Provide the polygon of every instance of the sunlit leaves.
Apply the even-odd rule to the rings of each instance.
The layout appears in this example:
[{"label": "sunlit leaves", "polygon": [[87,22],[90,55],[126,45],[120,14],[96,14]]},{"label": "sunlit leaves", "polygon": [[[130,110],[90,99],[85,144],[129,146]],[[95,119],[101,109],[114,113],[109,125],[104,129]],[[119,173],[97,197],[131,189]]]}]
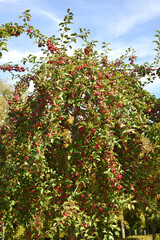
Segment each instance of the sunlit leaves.
[{"label": "sunlit leaves", "polygon": [[[109,50],[108,44],[103,43],[104,52],[100,55],[96,48],[97,41],[88,41],[89,30],[79,28],[80,33],[72,33],[70,27],[73,17],[70,9],[60,25],[60,35],[56,39],[55,35],[48,38],[28,24],[30,20],[29,9],[24,13],[23,24],[20,29],[17,23],[15,28],[27,34],[31,38],[35,38],[35,42],[44,54],[39,61],[33,54],[22,60],[25,65],[29,63],[33,66],[24,74],[15,76],[20,79],[16,84],[14,94],[9,101],[9,116],[6,124],[1,128],[1,141],[4,152],[5,167],[1,168],[4,177],[0,179],[2,197],[0,206],[1,220],[6,222],[6,226],[16,222],[25,226],[31,239],[41,238],[45,235],[58,239],[64,233],[73,227],[75,236],[88,239],[113,239],[114,234],[118,235],[117,219],[126,204],[126,194],[131,195],[136,198],[137,202],[143,206],[147,203],[149,193],[148,188],[149,180],[146,184],[146,174],[150,171],[151,161],[149,166],[146,158],[143,154],[141,138],[142,134],[151,133],[149,114],[154,100],[142,87],[140,80],[141,76],[147,73],[149,65],[139,66],[134,64],[135,57],[133,49],[128,49],[122,57],[114,62],[110,62],[107,55]],[[14,28],[11,23],[0,28],[2,37],[6,40],[8,36],[14,36]],[[75,51],[71,57],[67,53],[67,48],[80,39],[84,40],[84,45]],[[1,67],[1,70],[14,71],[21,71],[22,69],[6,65]],[[35,89],[26,96],[24,95],[32,81]],[[146,188],[146,192],[142,194],[142,187]],[[3,40],[2,49],[7,46]]]}]

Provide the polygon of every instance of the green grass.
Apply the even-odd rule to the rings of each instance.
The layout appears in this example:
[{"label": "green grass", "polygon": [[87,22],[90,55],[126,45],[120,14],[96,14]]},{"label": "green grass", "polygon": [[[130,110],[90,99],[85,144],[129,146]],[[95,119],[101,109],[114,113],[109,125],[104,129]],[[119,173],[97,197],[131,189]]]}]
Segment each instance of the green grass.
[{"label": "green grass", "polygon": [[[152,235],[136,235],[138,236],[133,235],[135,236],[130,236],[124,239],[131,240],[152,240]],[[156,234],[156,240],[160,240],[160,234]],[[121,240],[123,239],[118,239]]]}]

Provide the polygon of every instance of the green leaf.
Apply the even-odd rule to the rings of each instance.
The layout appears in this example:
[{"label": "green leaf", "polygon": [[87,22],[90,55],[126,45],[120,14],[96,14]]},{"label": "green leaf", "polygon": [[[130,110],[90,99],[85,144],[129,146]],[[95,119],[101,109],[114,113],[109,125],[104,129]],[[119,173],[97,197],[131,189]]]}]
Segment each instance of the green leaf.
[{"label": "green leaf", "polygon": [[110,232],[112,235],[109,235],[109,240],[114,240],[114,237],[112,233]]},{"label": "green leaf", "polygon": [[115,231],[115,235],[118,236],[121,234],[117,231]]},{"label": "green leaf", "polygon": [[41,195],[43,195],[44,191],[43,187],[41,190]]},{"label": "green leaf", "polygon": [[48,236],[49,237],[52,239],[53,239],[53,235],[50,233],[47,234]]},{"label": "green leaf", "polygon": [[27,9],[24,13],[27,13],[31,11],[32,10]]}]

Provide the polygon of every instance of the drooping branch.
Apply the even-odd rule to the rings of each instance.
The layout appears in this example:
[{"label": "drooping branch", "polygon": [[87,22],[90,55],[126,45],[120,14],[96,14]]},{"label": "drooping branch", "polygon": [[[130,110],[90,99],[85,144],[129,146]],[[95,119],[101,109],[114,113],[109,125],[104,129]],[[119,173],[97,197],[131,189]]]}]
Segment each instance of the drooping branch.
[{"label": "drooping branch", "polygon": [[78,120],[78,116],[77,112],[74,112],[74,118],[73,123],[72,134],[71,139],[72,137],[72,143],[74,143],[76,139],[77,135],[78,125],[77,127]]}]

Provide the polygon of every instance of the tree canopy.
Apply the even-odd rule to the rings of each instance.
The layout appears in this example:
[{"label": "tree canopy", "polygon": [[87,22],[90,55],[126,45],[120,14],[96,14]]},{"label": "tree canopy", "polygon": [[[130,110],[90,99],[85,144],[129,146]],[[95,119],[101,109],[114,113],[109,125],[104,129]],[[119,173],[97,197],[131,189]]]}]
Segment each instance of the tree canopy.
[{"label": "tree canopy", "polygon": [[[0,27],[0,33],[2,50],[7,50],[7,37],[18,36],[22,33],[26,33],[30,38],[34,38],[38,46],[45,54],[39,61],[32,55],[22,61],[24,65],[28,62],[33,64],[32,68],[25,71],[25,67],[6,64],[0,67],[3,71],[20,72],[16,76],[19,80],[16,85],[12,97],[8,102],[9,106],[8,119],[1,129],[1,143],[4,147],[3,154],[4,165],[1,169],[0,188],[0,221],[8,227],[13,227],[19,224],[25,226],[28,239],[42,238],[46,236],[57,239],[63,231],[69,239],[113,239],[120,229],[117,224],[118,218],[127,202],[133,197],[139,206],[150,208],[149,203],[157,197],[160,185],[159,176],[151,176],[150,171],[155,167],[155,162],[159,166],[156,159],[152,159],[149,154],[144,154],[142,136],[157,135],[152,126],[154,122],[151,118],[151,112],[157,102],[156,98],[143,89],[142,76],[147,76],[149,82],[157,76],[152,74],[156,67],[159,60],[159,54],[153,64],[146,63],[142,66],[135,63],[137,57],[129,50],[122,56],[114,61],[108,61],[108,45],[104,43],[101,48],[105,51],[99,52],[96,48],[96,41],[88,41],[89,31],[80,29],[79,34],[70,32],[69,26],[73,18],[73,15],[68,8],[68,12],[60,26],[60,37],[52,36],[47,38],[29,24],[30,18],[29,9],[23,14],[24,25],[8,23]],[[68,49],[79,37],[84,43],[81,48],[75,50],[72,56],[68,56]],[[24,94],[32,82],[35,89],[24,98]],[[160,73],[157,68],[156,74]]]}]

